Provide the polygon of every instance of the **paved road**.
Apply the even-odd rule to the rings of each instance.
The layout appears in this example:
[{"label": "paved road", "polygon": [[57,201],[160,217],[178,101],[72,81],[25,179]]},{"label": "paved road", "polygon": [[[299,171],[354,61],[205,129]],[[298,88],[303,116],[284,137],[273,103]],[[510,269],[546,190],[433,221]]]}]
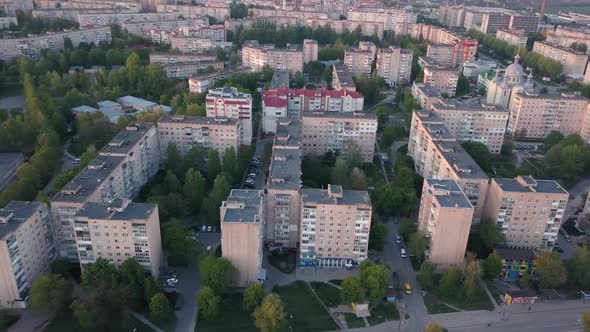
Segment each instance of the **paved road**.
[{"label": "paved road", "polygon": [[397,152],[399,149],[401,147],[407,144],[408,144],[408,140],[406,139],[402,140],[396,141],[391,145],[391,159],[392,165],[395,165],[396,164]]},{"label": "paved road", "polygon": [[[369,256],[373,259],[382,259],[390,266],[391,270],[397,272],[401,285],[408,281],[411,285],[413,290],[413,295],[406,295],[399,301],[398,308],[409,315],[409,319],[403,321],[401,331],[406,331],[410,332],[417,331],[422,331],[426,324],[428,314],[422,298],[417,280],[409,259],[402,259],[400,253],[399,247],[394,239],[399,233],[399,225],[389,221],[386,225],[389,229],[388,236],[388,241],[383,252]],[[395,322],[396,330],[400,323]]]}]

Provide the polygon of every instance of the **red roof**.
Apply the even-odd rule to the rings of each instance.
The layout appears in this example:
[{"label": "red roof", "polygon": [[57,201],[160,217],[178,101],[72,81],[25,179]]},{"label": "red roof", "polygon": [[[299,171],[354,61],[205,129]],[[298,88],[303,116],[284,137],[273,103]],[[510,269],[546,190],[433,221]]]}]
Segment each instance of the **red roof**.
[{"label": "red roof", "polygon": [[263,98],[263,102],[265,106],[270,107],[287,107],[287,100],[285,99],[280,98],[272,96],[266,96],[266,94]]},{"label": "red roof", "polygon": [[303,89],[290,89],[286,87],[282,87],[278,89],[266,90],[264,94],[265,97],[274,97],[299,96],[303,96],[307,98],[319,98],[324,97],[337,98],[341,98],[347,96],[354,98],[363,98],[362,94],[356,91],[351,91],[346,89],[334,90],[329,90],[324,88],[315,90],[311,89],[301,88]]}]

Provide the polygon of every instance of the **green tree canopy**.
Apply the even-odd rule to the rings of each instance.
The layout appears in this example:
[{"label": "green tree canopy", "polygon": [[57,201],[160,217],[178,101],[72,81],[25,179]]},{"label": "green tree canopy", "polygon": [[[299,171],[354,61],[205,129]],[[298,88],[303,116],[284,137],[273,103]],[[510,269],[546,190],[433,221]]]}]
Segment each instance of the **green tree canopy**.
[{"label": "green tree canopy", "polygon": [[206,320],[210,320],[214,318],[218,313],[220,309],[220,297],[216,295],[214,291],[209,287],[205,285],[197,295],[198,299],[198,309],[200,317]]},{"label": "green tree canopy", "polygon": [[364,296],[364,290],[359,280],[356,277],[350,276],[345,278],[342,282],[341,287],[342,288],[341,295],[341,299],[343,303],[348,304],[354,303],[358,303],[363,300]]},{"label": "green tree canopy", "polygon": [[172,317],[173,313],[169,302],[166,296],[162,293],[158,293],[153,296],[149,302],[150,316],[151,319],[156,322],[165,322],[169,321]]},{"label": "green tree canopy", "polygon": [[501,259],[498,254],[494,253],[485,259],[481,261],[482,270],[484,278],[489,280],[494,279],[499,277],[502,268],[502,264]]},{"label": "green tree canopy", "polygon": [[264,298],[260,306],[254,311],[253,315],[256,327],[263,332],[278,332],[283,328],[286,321],[286,315],[283,303],[279,295],[272,293]]},{"label": "green tree canopy", "polygon": [[200,261],[199,268],[200,276],[202,284],[209,287],[217,292],[225,289],[234,279],[237,273],[237,271],[227,259],[220,257],[216,257],[211,255],[207,255]]},{"label": "green tree canopy", "polygon": [[567,272],[558,252],[545,252],[536,258],[535,263],[539,278],[540,287],[545,288],[557,288],[564,285],[567,280]]},{"label": "green tree canopy", "polygon": [[243,305],[247,311],[251,312],[259,306],[262,302],[265,296],[264,290],[261,284],[257,282],[253,282],[244,292]]},{"label": "green tree canopy", "polygon": [[29,304],[32,310],[36,312],[42,312],[50,310],[61,310],[71,297],[72,289],[72,285],[61,276],[57,275],[43,275],[36,279],[31,286]]}]

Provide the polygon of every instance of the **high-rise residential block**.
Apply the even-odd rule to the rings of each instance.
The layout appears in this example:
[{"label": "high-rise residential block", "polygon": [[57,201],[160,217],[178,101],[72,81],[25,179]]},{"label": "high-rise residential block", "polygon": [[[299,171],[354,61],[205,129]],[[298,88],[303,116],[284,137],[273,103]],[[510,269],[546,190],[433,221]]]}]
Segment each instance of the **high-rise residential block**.
[{"label": "high-rise residential block", "polygon": [[441,96],[439,91],[435,89],[428,85],[421,83],[414,82],[411,89],[411,93],[415,100],[419,103],[420,107],[426,110],[430,110],[432,108],[432,104],[436,102],[440,101]]},{"label": "high-rise residential block", "polygon": [[302,117],[302,149],[305,154],[311,154],[322,155],[328,152],[337,152],[344,154],[352,152],[359,153],[364,162],[371,162],[373,155],[377,129],[377,117],[372,113],[355,112],[351,113],[322,112],[305,112]]},{"label": "high-rise residential block", "polygon": [[456,69],[434,65],[431,65],[423,67],[424,77],[423,83],[430,86],[434,89],[438,91],[442,94],[446,94],[450,97],[454,96],[456,91],[458,80],[460,76],[460,72]]},{"label": "high-rise residential block", "polygon": [[410,80],[412,67],[413,53],[411,50],[394,47],[390,46],[389,48],[379,48],[377,52],[377,60],[376,65],[377,75],[385,79],[386,83],[392,86],[399,84],[407,84]]},{"label": "high-rise residential block", "polygon": [[506,236],[506,243],[508,247],[545,250],[552,250],[556,242],[568,200],[569,193],[554,180],[537,180],[529,176],[519,176],[515,179],[495,178],[491,180],[486,202],[485,217],[494,220]]},{"label": "high-rise residential block", "polygon": [[486,197],[489,178],[463,148],[457,140],[444,125],[444,121],[438,117],[422,117],[419,111],[415,111],[412,118],[408,146],[408,154],[414,161],[416,172],[425,178],[449,179],[457,182],[474,208],[474,222],[478,223],[481,217]]},{"label": "high-rise residential block", "polygon": [[280,48],[282,49],[277,48],[273,45],[262,45],[255,41],[247,41],[243,44],[242,51],[242,64],[248,66],[257,71],[260,71],[264,65],[268,65],[271,69],[289,71],[290,73],[303,72],[304,52],[296,47]]},{"label": "high-rise residential block", "polygon": [[347,68],[350,73],[354,76],[361,77],[368,77],[371,75],[371,71],[372,63],[374,59],[374,52],[368,48],[352,47],[345,50],[344,62],[343,63]]},{"label": "high-rise residential block", "polygon": [[234,87],[226,87],[209,90],[206,99],[206,116],[212,118],[229,118],[234,119],[240,122],[240,143],[246,145],[250,145],[252,140],[252,98],[250,94],[240,92]]},{"label": "high-rise residential block", "polygon": [[353,78],[351,74],[348,70],[348,68],[341,64],[334,64],[332,74],[333,74],[332,87],[335,91],[336,90],[344,89],[352,91],[356,91],[356,86],[354,82]]},{"label": "high-rise residential block", "polygon": [[303,59],[304,63],[306,63],[319,60],[318,59],[318,52],[319,48],[317,40],[308,39],[304,39],[303,44]]},{"label": "high-rise residential block", "polygon": [[494,34],[499,29],[504,29],[508,28],[510,24],[511,16],[504,13],[495,12],[493,13],[484,13],[482,18],[482,22],[478,29],[480,31],[487,34],[487,33]]},{"label": "high-rise residential block", "polygon": [[148,272],[156,278],[159,274],[159,270],[163,263],[162,247],[158,209],[157,204],[146,204],[132,203],[127,199],[115,199],[110,204],[95,202],[86,203],[74,216],[75,240],[81,265],[94,263],[99,257],[105,259],[117,266],[121,264],[128,259],[133,258]]},{"label": "high-rise residential block", "polygon": [[80,26],[85,26],[89,25],[98,26],[109,26],[113,24],[129,23],[144,22],[154,22],[176,20],[178,16],[173,13],[87,13],[79,13],[77,20]]},{"label": "high-rise residential block", "polygon": [[512,30],[521,30],[527,33],[535,33],[539,30],[540,17],[536,15],[512,14],[510,20],[508,28]]},{"label": "high-rise residential block", "polygon": [[474,209],[460,187],[455,181],[446,179],[424,179],[418,218],[418,229],[428,237],[428,245],[425,255],[427,259],[437,265],[439,269],[455,268],[463,265]]},{"label": "high-rise residential block", "polygon": [[431,63],[442,66],[447,67],[456,67],[460,64],[456,61],[460,60],[459,58],[454,56],[455,52],[455,46],[447,44],[428,44],[427,48],[426,57],[429,58]]},{"label": "high-rise residential block", "polygon": [[188,54],[166,53],[151,53],[149,57],[150,59],[150,64],[160,64],[167,65],[165,64],[183,63],[187,63],[196,62],[194,63],[203,62],[208,62],[217,60],[216,54]]},{"label": "high-rise residential block", "polygon": [[589,100],[581,95],[571,94],[541,94],[533,92],[522,92],[514,94],[510,107],[510,117],[507,129],[510,134],[517,138],[524,139],[533,139],[542,140],[553,131],[561,132],[565,136],[573,134],[580,134],[584,137],[584,120],[587,116],[588,112]]},{"label": "high-rise residential block", "polygon": [[465,16],[465,9],[463,5],[454,6],[448,5],[440,5],[439,11],[438,20],[442,23],[450,27],[463,27]]},{"label": "high-rise residential block", "polygon": [[263,243],[263,229],[265,221],[264,216],[264,192],[257,190],[232,189],[227,200],[223,201],[220,209],[221,231],[221,242],[223,257],[229,260],[238,271],[236,285],[240,287],[246,287],[260,279],[262,275]]},{"label": "high-rise residential block", "polygon": [[460,142],[472,141],[484,144],[492,154],[500,154],[509,117],[508,110],[499,106],[487,104],[467,102],[463,102],[452,100],[441,99],[431,105],[432,112],[424,111],[417,112],[417,115],[424,117],[433,116],[433,113],[442,119],[445,126],[453,136],[457,138]]},{"label": "high-rise residential block", "polygon": [[240,121],[228,118],[215,118],[179,115],[164,115],[158,122],[158,131],[163,155],[165,155],[167,147],[170,143],[174,143],[181,155],[185,155],[195,146],[214,149],[221,155],[230,147],[237,151],[241,143],[240,136]]},{"label": "high-rise residential block", "polygon": [[583,75],[586,69],[586,65],[588,61],[588,55],[583,52],[577,51],[571,48],[563,47],[546,42],[540,41],[535,41],[532,51],[539,54],[562,63],[563,67],[563,74],[574,74]]},{"label": "high-rise residential block", "polygon": [[302,189],[301,198],[300,266],[339,267],[348,267],[367,259],[372,213],[372,207],[368,192],[364,191],[343,190],[340,185],[328,185],[328,189]]},{"label": "high-rise residential block", "polygon": [[510,45],[521,47],[526,47],[528,37],[524,30],[517,30],[501,29],[496,30],[496,38],[500,40],[506,41]]},{"label": "high-rise residential block", "polygon": [[219,21],[223,21],[230,18],[230,9],[228,5],[221,5],[209,4],[204,6],[202,5],[195,6],[195,5],[166,4],[165,4],[156,4],[156,12],[161,13],[173,13],[178,16],[189,17],[205,17],[210,16],[214,18]]},{"label": "high-rise residential block", "polygon": [[0,210],[0,308],[7,309],[18,309],[25,308],[31,286],[37,277],[49,273],[49,266],[51,261],[55,256],[54,244],[49,211],[46,204],[39,202],[31,202],[13,201]]},{"label": "high-rise residential block", "polygon": [[396,25],[400,23],[415,23],[417,19],[417,14],[405,8],[386,8],[378,7],[358,6],[357,8],[351,9],[348,12],[346,16],[348,20],[372,23],[382,23],[385,31],[393,31]]}]

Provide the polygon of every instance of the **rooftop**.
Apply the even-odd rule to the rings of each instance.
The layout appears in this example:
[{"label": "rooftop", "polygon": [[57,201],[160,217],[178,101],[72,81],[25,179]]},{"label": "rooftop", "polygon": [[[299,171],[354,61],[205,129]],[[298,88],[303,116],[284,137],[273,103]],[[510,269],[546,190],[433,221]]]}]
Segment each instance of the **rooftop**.
[{"label": "rooftop", "polygon": [[442,179],[431,179],[424,179],[428,186],[428,190],[432,193],[437,201],[441,207],[454,208],[473,208],[472,204],[469,201],[459,186],[454,180]]},{"label": "rooftop", "polygon": [[349,72],[347,67],[341,64],[334,64],[333,67],[333,75],[338,78],[338,82],[339,82],[341,88],[352,88],[356,89],[356,87],[352,77],[351,73]]},{"label": "rooftop", "polygon": [[229,222],[241,222],[256,223],[260,222],[259,217],[263,208],[263,191],[259,190],[236,189],[232,189],[227,200],[222,202],[222,208],[226,208],[222,222],[226,223]]},{"label": "rooftop", "polygon": [[153,102],[139,98],[132,96],[123,96],[125,97],[118,98],[117,101],[122,104],[124,103],[127,104],[131,104],[146,107],[155,106],[158,104]]},{"label": "rooftop", "polygon": [[459,178],[466,179],[488,179],[487,175],[463,148],[460,143],[453,141],[439,141],[435,145],[445,159],[452,168]]},{"label": "rooftop", "polygon": [[298,149],[273,149],[268,182],[268,189],[300,190],[301,185],[301,166],[302,152]]},{"label": "rooftop", "polygon": [[429,85],[425,85],[424,83],[418,83],[414,82],[413,85],[425,95],[428,97],[439,97],[441,96],[440,92],[436,89]]},{"label": "rooftop", "polygon": [[13,201],[4,207],[5,208],[0,209],[0,219],[4,219],[10,217],[6,223],[0,223],[0,239],[11,233],[19,228],[21,224],[29,218],[46,204],[40,202],[28,201]]},{"label": "rooftop", "polygon": [[109,100],[105,100],[97,103],[97,104],[99,107],[100,108],[106,108],[118,107],[122,106],[118,103]]},{"label": "rooftop", "polygon": [[178,123],[185,124],[208,125],[216,125],[237,126],[238,123],[236,119],[232,119],[224,117],[209,118],[205,117],[194,116],[176,115],[165,115],[158,120],[158,124],[165,123]]},{"label": "rooftop", "polygon": [[533,260],[536,256],[533,250],[529,249],[509,248],[495,248],[493,252],[497,253],[500,258],[510,260]]},{"label": "rooftop", "polygon": [[20,165],[20,161],[24,160],[23,159],[23,154],[21,153],[15,153],[9,152],[11,153],[0,153],[0,177],[4,176],[17,166]]},{"label": "rooftop", "polygon": [[[543,45],[557,49],[571,54],[580,55],[586,55],[586,53],[584,52],[578,51],[574,49],[566,47],[564,47],[560,45],[545,41],[535,41],[534,45],[538,44]],[[534,47],[533,45],[533,49],[534,51]]]},{"label": "rooftop", "polygon": [[[124,220],[143,220],[148,219],[157,208],[157,204],[132,203],[114,206],[107,204],[95,202],[88,202],[83,207],[76,215],[76,217],[81,217],[90,219],[109,220],[113,220],[117,221]],[[117,204],[122,200],[116,200],[112,203]]]},{"label": "rooftop", "polygon": [[235,69],[231,69],[219,72],[215,72],[207,74],[200,75],[194,76],[189,78],[189,82],[192,81],[201,81],[206,80],[226,77],[240,72],[250,71],[251,69],[250,67],[246,66],[239,66],[239,67]]},{"label": "rooftop", "polygon": [[501,187],[504,192],[520,192],[541,193],[562,194],[569,195],[567,191],[557,182],[553,180],[537,180],[529,176],[520,176],[514,179],[504,178],[494,178],[493,180]]},{"label": "rooftop", "polygon": [[297,89],[291,89],[284,87],[279,89],[269,90],[264,91],[264,97],[277,97],[304,96],[307,98],[319,98],[324,97],[339,98],[343,98],[347,97],[352,98],[363,98],[363,96],[360,92],[343,89],[337,90],[329,90],[324,88],[320,89],[309,89],[305,88]]},{"label": "rooftop", "polygon": [[98,111],[96,108],[85,105],[80,105],[82,106],[79,106],[71,108],[72,111],[78,113],[92,113]]},{"label": "rooftop", "polygon": [[337,185],[328,185],[328,189],[302,189],[302,198],[303,204],[308,203],[313,203],[325,205],[353,205],[362,206],[371,205],[370,197],[367,191],[349,190],[343,190],[341,186]]},{"label": "rooftop", "polygon": [[103,148],[100,152],[101,155],[117,155],[126,156],[129,152],[144,136],[151,129],[156,125],[153,123],[144,122],[140,123],[133,123],[128,125],[124,130],[120,132],[107,144]]},{"label": "rooftop", "polygon": [[314,117],[321,118],[327,118],[350,119],[372,119],[377,120],[377,116],[373,113],[357,112],[348,112],[344,113],[338,112],[304,112],[302,117],[306,117],[310,118]]},{"label": "rooftop", "polygon": [[505,113],[505,115],[508,115],[508,111],[507,109],[497,105],[482,103],[477,100],[471,102],[467,101],[464,102],[456,100],[448,99],[450,100],[442,100],[442,99],[437,102],[433,103],[432,106],[433,111],[439,112],[452,111],[465,111],[473,113],[478,112],[492,112]]},{"label": "rooftop", "polygon": [[233,87],[221,87],[223,88],[209,89],[207,96],[208,97],[216,97],[231,98],[235,98],[246,99],[251,98],[251,95],[246,93],[239,92],[237,88]]}]

